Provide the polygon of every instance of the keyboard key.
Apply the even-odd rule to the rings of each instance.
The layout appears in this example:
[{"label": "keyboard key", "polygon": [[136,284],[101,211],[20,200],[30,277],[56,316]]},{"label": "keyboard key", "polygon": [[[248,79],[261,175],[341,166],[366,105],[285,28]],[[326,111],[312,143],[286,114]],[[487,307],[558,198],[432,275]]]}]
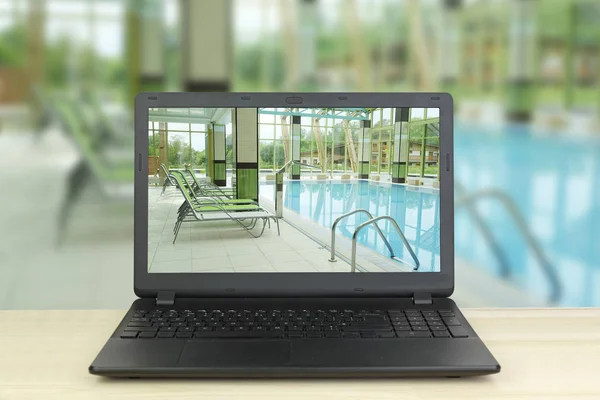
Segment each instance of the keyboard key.
[{"label": "keyboard key", "polygon": [[178,338],[192,338],[193,336],[193,332],[177,332],[175,336]]},{"label": "keyboard key", "polygon": [[434,331],[432,332],[434,337],[439,338],[449,338],[450,336],[449,332],[445,330],[443,331]]},{"label": "keyboard key", "polygon": [[445,331],[447,330],[445,326],[431,326],[428,328],[432,331]]},{"label": "keyboard key", "polygon": [[304,333],[301,331],[291,331],[293,332],[288,332],[288,337],[293,339],[298,338],[304,338]]},{"label": "keyboard key", "polygon": [[427,324],[423,321],[411,321],[410,324],[412,326],[426,326]]},{"label": "keyboard key", "polygon": [[455,318],[451,317],[449,318],[443,318],[444,323],[448,326],[459,326],[462,324]]},{"label": "keyboard key", "polygon": [[125,331],[131,331],[148,332],[152,332],[156,333],[158,329],[159,328],[153,327],[127,327],[126,326]]},{"label": "keyboard key", "polygon": [[449,326],[450,333],[451,333],[453,337],[458,338],[464,338],[468,337],[468,333],[467,332],[463,327],[459,326]]},{"label": "keyboard key", "polygon": [[395,331],[409,331],[411,330],[410,326],[406,325],[407,326],[394,326]]},{"label": "keyboard key", "polygon": [[389,331],[393,330],[391,326],[372,328],[374,327],[358,327],[352,326],[343,329],[344,332],[368,332]]},{"label": "keyboard key", "polygon": [[361,337],[359,332],[343,332],[342,336],[344,337],[342,338],[352,339],[356,339]]},{"label": "keyboard key", "polygon": [[413,326],[412,329],[414,331],[429,331],[429,328],[426,326]]},{"label": "keyboard key", "polygon": [[397,332],[397,337],[400,338],[427,338],[431,337],[429,332],[427,331],[413,331],[409,332]]},{"label": "keyboard key", "polygon": [[150,338],[154,338],[156,334],[155,332],[140,332],[140,335],[139,333],[138,338],[148,339]]},{"label": "keyboard key", "polygon": [[129,322],[128,325],[130,327],[148,327],[152,326],[151,322]]},{"label": "keyboard key", "polygon": [[324,337],[327,338],[339,338],[341,337],[341,333],[339,332],[325,332]]},{"label": "keyboard key", "polygon": [[157,337],[160,338],[173,338],[175,334],[175,332],[159,332]]},{"label": "keyboard key", "polygon": [[442,322],[438,321],[427,321],[428,326],[444,326],[444,324]]},{"label": "keyboard key", "polygon": [[393,332],[380,332],[379,334],[378,332],[378,337],[381,338],[392,338],[396,337],[395,333]]},{"label": "keyboard key", "polygon": [[361,335],[362,338],[376,338],[377,336],[375,332],[362,332]]},{"label": "keyboard key", "polygon": [[122,333],[121,332],[120,338],[127,339],[132,339],[137,337],[138,333],[137,331],[126,331]]},{"label": "keyboard key", "polygon": [[309,338],[321,338],[322,334],[320,331],[307,331],[306,333],[306,337]]}]

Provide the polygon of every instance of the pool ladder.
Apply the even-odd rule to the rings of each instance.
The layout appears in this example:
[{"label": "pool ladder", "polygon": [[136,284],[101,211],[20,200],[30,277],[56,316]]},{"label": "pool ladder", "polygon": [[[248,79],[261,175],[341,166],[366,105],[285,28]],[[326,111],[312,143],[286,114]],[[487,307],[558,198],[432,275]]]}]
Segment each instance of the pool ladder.
[{"label": "pool ladder", "polygon": [[390,252],[390,258],[401,262],[405,262],[397,257],[395,257],[393,249],[389,242],[377,224],[378,221],[387,220],[391,222],[408,250],[415,263],[414,271],[418,270],[420,263],[417,257],[402,231],[395,220],[390,216],[382,216],[374,218],[372,214],[367,209],[357,209],[342,215],[335,220],[331,229],[331,253],[329,261],[334,262],[336,261],[335,254],[335,230],[338,223],[343,219],[355,214],[360,213],[368,214],[369,220],[357,226],[352,236],[351,272],[355,272],[356,268],[356,261],[357,237],[359,232],[365,227],[372,224],[381,237]]},{"label": "pool ladder", "polygon": [[492,189],[486,189],[467,194],[466,189],[456,181],[454,185],[460,194],[455,203],[455,209],[464,205],[470,213],[476,225],[480,230],[484,239],[488,242],[492,250],[495,254],[500,264],[503,278],[511,278],[511,270],[507,263],[506,258],[500,247],[493,237],[491,230],[484,221],[482,217],[477,211],[474,204],[479,200],[485,198],[497,199],[505,208],[513,220],[528,246],[532,251],[548,280],[550,285],[549,301],[554,303],[559,301],[562,296],[562,289],[560,279],[555,268],[549,259],[514,202],[509,196],[500,190]]}]

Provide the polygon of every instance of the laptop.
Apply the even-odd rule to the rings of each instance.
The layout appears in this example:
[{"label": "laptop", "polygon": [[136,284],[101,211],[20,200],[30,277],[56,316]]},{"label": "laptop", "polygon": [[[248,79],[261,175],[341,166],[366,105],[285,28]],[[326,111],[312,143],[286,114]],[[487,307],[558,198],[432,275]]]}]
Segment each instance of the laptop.
[{"label": "laptop", "polygon": [[499,373],[498,363],[450,297],[454,290],[453,99],[447,93],[141,93],[135,99],[135,173],[134,292],[138,297],[88,369],[93,374],[114,377],[360,377],[430,376],[451,377]]}]

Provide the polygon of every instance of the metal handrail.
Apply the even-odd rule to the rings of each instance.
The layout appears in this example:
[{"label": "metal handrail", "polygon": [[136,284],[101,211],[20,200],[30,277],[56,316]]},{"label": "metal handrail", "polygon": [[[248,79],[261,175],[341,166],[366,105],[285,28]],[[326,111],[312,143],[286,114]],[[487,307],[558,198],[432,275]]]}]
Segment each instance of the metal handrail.
[{"label": "metal handrail", "polygon": [[[347,217],[360,212],[367,214],[370,220],[372,220],[373,216],[368,210],[364,209],[357,209],[342,215],[335,220],[332,226],[331,231],[331,255],[328,261],[332,262],[336,262],[335,255],[335,229],[339,221]],[[375,224],[375,228],[383,240],[385,244],[390,252],[392,259],[394,256],[393,249],[388,240],[387,240],[377,224]]]},{"label": "metal handrail", "polygon": [[353,235],[352,240],[352,249],[351,268],[351,272],[355,272],[356,264],[356,242],[357,236],[360,231],[364,227],[381,220],[385,219],[391,221],[396,230],[412,257],[415,263],[414,271],[417,271],[420,265],[420,263],[417,257],[397,223],[392,217],[388,216],[379,216],[381,217],[374,218],[359,225],[356,229]]},{"label": "metal handrail", "polygon": [[496,198],[504,205],[516,224],[518,229],[525,239],[528,245],[533,251],[539,263],[546,275],[552,288],[550,298],[551,302],[557,302],[562,296],[562,290],[559,278],[555,269],[549,261],[544,251],[529,228],[519,210],[512,199],[503,192],[495,189],[489,189],[476,192],[458,199],[455,206],[466,205],[484,197]]},{"label": "metal handrail", "polygon": [[292,160],[290,160],[279,169],[276,172],[275,170],[276,174],[278,174],[284,172],[286,168],[293,164],[316,169],[322,170],[320,169],[322,168],[300,162]]},{"label": "metal handrail", "polygon": [[[501,276],[505,278],[511,278],[512,272],[504,252],[494,237],[490,228],[482,216],[472,204],[467,203],[467,210],[481,234],[483,239],[487,242],[491,250],[494,254],[499,263]],[[455,187],[461,195],[467,192],[465,188],[457,182],[455,182]]]}]

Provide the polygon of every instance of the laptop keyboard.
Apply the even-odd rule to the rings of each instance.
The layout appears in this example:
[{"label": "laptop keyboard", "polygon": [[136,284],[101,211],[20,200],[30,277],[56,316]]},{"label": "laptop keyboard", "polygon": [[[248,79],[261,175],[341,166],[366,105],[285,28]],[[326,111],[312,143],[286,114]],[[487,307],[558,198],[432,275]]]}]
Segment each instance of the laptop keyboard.
[{"label": "laptop keyboard", "polygon": [[424,311],[418,310],[236,310],[178,310],[154,309],[152,310],[137,310],[119,337],[127,339],[179,338],[184,339],[233,338],[259,338],[288,339],[321,338],[348,338],[352,339],[369,338],[465,338],[469,335],[451,310]]}]

